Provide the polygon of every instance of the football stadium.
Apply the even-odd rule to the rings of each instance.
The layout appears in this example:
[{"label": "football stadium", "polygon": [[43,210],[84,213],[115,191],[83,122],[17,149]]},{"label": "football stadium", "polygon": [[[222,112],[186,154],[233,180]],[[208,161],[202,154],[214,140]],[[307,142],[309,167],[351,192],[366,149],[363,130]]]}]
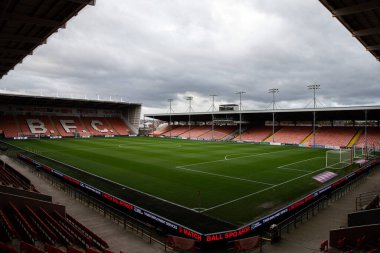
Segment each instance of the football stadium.
[{"label": "football stadium", "polygon": [[[314,84],[307,87],[314,92],[314,106],[310,108],[284,109],[276,108],[274,99],[278,89],[269,89],[273,96],[272,109],[249,110],[242,108],[240,91],[240,104],[221,104],[217,109],[213,103],[211,111],[193,111],[191,107],[192,96],[185,98],[190,103],[187,113],[172,112],[171,99],[169,113],[142,113],[143,103],[109,100],[6,93],[0,93],[0,242],[0,252],[96,253],[101,252],[149,252],[141,248],[136,251],[128,251],[121,243],[124,239],[117,229],[122,228],[142,241],[154,246],[150,252],[191,252],[195,251],[224,252],[278,252],[266,245],[280,243],[283,236],[322,213],[330,211],[332,203],[347,195],[356,194],[356,210],[348,215],[348,226],[331,229],[324,228],[330,235],[308,252],[377,252],[380,248],[379,215],[380,189],[374,192],[357,192],[357,188],[378,173],[380,161],[380,105],[333,107],[316,107],[315,93],[321,86]],[[3,77],[59,29],[89,5],[95,5],[95,1],[83,0],[1,1],[0,54],[0,76]],[[380,61],[380,1],[320,0],[322,4],[376,59]],[[72,199],[88,211],[80,213],[66,201]],[[92,225],[86,219],[92,212],[100,216]],[[52,191],[46,186],[64,194],[62,202],[58,201]],[[111,228],[103,229],[99,228],[105,221],[111,221]]]}]

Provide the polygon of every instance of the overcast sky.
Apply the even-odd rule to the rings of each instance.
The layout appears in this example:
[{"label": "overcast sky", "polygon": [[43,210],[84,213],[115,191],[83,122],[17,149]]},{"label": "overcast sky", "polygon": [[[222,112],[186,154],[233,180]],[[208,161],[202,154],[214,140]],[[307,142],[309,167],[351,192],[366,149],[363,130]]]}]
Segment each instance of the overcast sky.
[{"label": "overcast sky", "polygon": [[331,14],[319,1],[315,0],[116,0],[97,0],[95,6],[88,6],[69,22],[66,29],[62,29],[48,39],[48,43],[38,48],[11,72],[0,80],[0,89],[47,95],[93,97],[110,98],[143,103],[145,113],[168,112],[168,98],[174,98],[173,106],[174,112],[185,112],[187,104],[185,96],[194,96],[193,107],[195,111],[207,111],[211,105],[210,94],[217,94],[216,103],[238,103],[238,96],[234,92],[243,91],[243,109],[260,109],[269,107],[272,98],[268,92],[268,88],[278,88],[281,92],[276,96],[279,108],[298,108],[311,106],[312,93],[305,86],[315,83],[322,85],[318,94],[319,106],[380,104],[380,64]]}]

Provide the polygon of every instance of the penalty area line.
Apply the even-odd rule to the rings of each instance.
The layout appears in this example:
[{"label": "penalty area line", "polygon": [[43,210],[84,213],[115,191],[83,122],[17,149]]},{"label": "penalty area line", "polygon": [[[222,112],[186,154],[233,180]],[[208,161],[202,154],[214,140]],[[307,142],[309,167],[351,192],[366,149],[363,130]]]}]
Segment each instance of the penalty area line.
[{"label": "penalty area line", "polygon": [[246,195],[224,203],[208,208],[202,211],[200,211],[201,213],[205,212],[221,207],[238,201],[244,199],[258,194],[269,190],[277,187],[291,182],[297,180],[301,178],[312,174],[326,169],[326,167],[320,169],[306,174],[281,183],[276,185],[271,186],[263,189]]},{"label": "penalty area line", "polygon": [[[255,154],[244,156],[232,158],[226,159],[222,159],[210,161],[197,163],[185,165],[175,167],[177,168],[181,168],[190,167],[198,165],[208,164],[213,163],[222,162],[239,159],[258,156],[264,155],[277,153],[290,151],[293,149],[285,149],[287,150],[283,150],[270,152]],[[241,152],[240,154],[242,154]],[[227,154],[226,156],[228,156]]]},{"label": "penalty area line", "polygon": [[252,182],[250,183],[261,184],[273,186],[274,184],[267,183],[259,181],[247,179],[236,177],[219,174],[208,172],[202,171],[186,168],[185,168],[182,166],[178,166],[175,168],[179,169],[193,172],[205,174],[213,176],[220,177],[237,180],[241,181]]}]

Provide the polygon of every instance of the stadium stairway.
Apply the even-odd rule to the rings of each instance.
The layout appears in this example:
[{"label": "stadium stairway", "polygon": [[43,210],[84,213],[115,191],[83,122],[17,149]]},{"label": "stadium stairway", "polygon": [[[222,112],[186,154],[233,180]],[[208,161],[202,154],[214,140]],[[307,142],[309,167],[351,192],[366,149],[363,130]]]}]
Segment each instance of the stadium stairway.
[{"label": "stadium stairway", "polygon": [[277,130],[278,132],[280,128],[276,128],[275,126],[275,130],[273,135],[271,131],[271,133],[268,137],[263,140],[263,142],[270,142],[273,140],[273,136],[274,134],[274,138],[277,132]]},{"label": "stadium stairway", "polygon": [[350,147],[354,146],[354,145],[358,140],[363,131],[363,129],[359,129],[352,139],[351,140],[347,146]]},{"label": "stadium stairway", "polygon": [[[272,128],[263,126],[264,127],[253,127],[249,128],[244,132],[243,132],[241,136],[241,140],[246,141],[260,142],[267,138],[271,135],[272,131]],[[240,136],[238,136],[234,139],[236,140],[240,140]]]},{"label": "stadium stairway", "polygon": [[[313,131],[303,140],[302,140],[300,144],[304,144],[308,142],[310,138],[311,139],[314,135],[315,133]],[[318,130],[317,128],[315,132]]]},{"label": "stadium stairway", "polygon": [[[239,133],[239,126],[235,131],[223,138],[224,141],[234,140],[238,140],[240,139],[236,139],[240,136]],[[243,134],[246,130],[247,132],[248,127],[245,127],[241,129],[241,134]]]},{"label": "stadium stairway", "polygon": [[275,142],[291,144],[298,144],[302,142],[312,131],[312,128],[307,126],[282,126],[275,134]]}]

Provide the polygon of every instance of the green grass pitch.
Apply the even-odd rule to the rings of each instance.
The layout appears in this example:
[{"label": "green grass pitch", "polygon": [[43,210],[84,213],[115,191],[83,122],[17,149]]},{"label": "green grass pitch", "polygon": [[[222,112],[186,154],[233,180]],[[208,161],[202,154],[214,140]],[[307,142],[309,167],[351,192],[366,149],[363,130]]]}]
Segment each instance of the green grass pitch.
[{"label": "green grass pitch", "polygon": [[[130,137],[128,138],[102,138],[80,139],[42,140],[10,141],[7,142],[19,147],[62,162],[100,176],[129,187],[196,211],[236,225],[242,225],[285,205],[323,185],[311,177],[326,171],[332,171],[342,176],[348,170],[325,168],[325,154],[327,150],[285,146],[275,146],[252,144],[209,142],[141,137]],[[74,175],[68,170],[63,172],[69,175]]]}]

